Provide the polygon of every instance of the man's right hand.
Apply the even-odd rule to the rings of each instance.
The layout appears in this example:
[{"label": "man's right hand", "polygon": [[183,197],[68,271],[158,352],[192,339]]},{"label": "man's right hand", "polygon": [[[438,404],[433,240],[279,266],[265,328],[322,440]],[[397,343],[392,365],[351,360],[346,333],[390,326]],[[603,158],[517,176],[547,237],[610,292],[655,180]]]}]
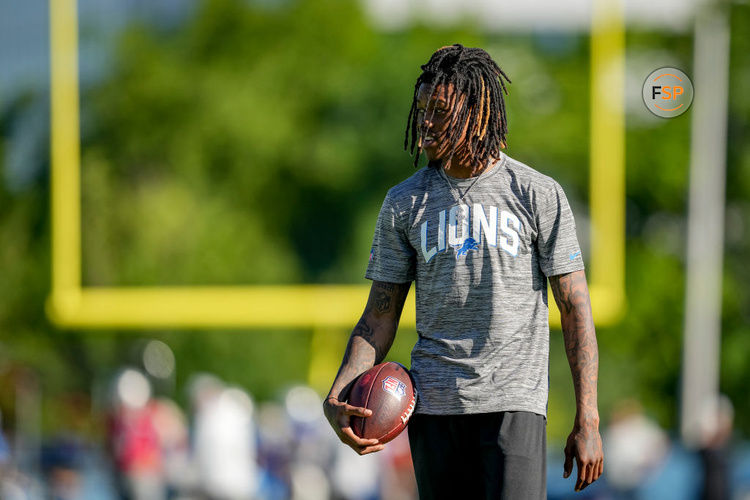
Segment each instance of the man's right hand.
[{"label": "man's right hand", "polygon": [[324,413],[327,419],[337,435],[342,442],[350,447],[360,455],[364,455],[382,450],[386,445],[380,444],[377,439],[364,439],[355,435],[350,425],[350,417],[354,416],[366,418],[372,415],[372,411],[365,408],[353,406],[329,396],[323,403]]}]

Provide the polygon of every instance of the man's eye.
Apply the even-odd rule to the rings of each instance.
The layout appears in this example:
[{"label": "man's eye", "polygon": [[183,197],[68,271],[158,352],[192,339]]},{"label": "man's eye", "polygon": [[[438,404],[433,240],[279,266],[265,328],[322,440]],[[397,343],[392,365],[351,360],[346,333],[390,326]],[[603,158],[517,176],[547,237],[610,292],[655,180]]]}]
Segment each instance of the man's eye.
[{"label": "man's eye", "polygon": [[[435,109],[431,111],[431,113],[439,115],[443,115],[447,113],[446,109],[439,108],[435,108]],[[417,109],[417,117],[421,119],[422,118],[423,118],[426,114],[424,109]]]}]

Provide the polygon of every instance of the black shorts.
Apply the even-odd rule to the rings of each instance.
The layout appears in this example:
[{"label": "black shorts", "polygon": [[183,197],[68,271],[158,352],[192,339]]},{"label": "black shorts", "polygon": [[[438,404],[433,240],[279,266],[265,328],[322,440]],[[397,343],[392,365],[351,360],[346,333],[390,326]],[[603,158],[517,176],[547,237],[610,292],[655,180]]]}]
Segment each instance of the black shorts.
[{"label": "black shorts", "polygon": [[473,499],[541,500],[546,498],[546,420],[544,416],[528,412],[501,412],[495,413],[460,415],[413,415],[408,426],[408,432],[420,500],[468,498]]}]

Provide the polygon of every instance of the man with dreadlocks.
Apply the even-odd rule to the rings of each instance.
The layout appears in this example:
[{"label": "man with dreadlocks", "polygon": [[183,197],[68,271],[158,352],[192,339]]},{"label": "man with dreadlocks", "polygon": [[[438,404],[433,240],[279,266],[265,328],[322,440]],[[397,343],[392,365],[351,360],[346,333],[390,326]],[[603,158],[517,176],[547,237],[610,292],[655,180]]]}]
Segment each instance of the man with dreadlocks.
[{"label": "man with dreadlocks", "polygon": [[421,69],[407,123],[405,146],[415,157],[415,167],[423,150],[429,164],[387,192],[379,215],[366,276],[373,281],[367,305],[349,340],[341,366],[324,405],[326,416],[341,440],[362,455],[383,449],[382,443],[357,437],[349,427],[350,416],[371,416],[371,411],[345,403],[356,376],[383,360],[394,339],[404,302],[412,281],[416,283],[416,321],[419,338],[412,352],[411,370],[420,396],[408,429],[420,498],[467,498],[546,499],[546,421],[549,344],[547,285],[548,279],[561,314],[566,351],[574,383],[577,411],[565,451],[564,477],[569,477],[575,460],[579,469],[574,489],[581,490],[601,476],[603,461],[597,404],[598,351],[582,257],[576,235],[574,219],[560,184],[503,153],[508,133],[504,98],[510,79],[484,50],[456,45],[440,48]]}]

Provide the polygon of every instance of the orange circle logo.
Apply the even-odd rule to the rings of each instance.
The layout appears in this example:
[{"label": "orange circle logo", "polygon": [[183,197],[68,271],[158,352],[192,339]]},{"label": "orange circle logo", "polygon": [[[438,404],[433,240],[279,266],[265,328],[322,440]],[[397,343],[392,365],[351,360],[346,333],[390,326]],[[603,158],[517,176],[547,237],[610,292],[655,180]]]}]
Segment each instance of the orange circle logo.
[{"label": "orange circle logo", "polygon": [[654,115],[665,118],[671,118],[681,115],[690,107],[693,97],[693,84],[687,75],[677,68],[665,67],[654,71],[644,80],[642,94],[645,105]]}]

